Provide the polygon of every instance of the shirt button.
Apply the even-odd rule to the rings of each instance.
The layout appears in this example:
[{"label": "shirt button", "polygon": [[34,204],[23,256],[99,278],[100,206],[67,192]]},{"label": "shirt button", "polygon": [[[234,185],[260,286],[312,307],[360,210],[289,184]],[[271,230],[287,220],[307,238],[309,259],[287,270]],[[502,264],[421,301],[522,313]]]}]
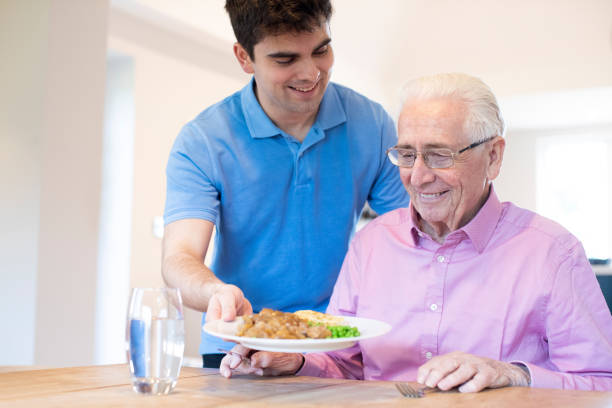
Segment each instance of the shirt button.
[{"label": "shirt button", "polygon": [[428,351],[428,352],[425,353],[426,360],[427,358],[428,360],[432,358],[433,354],[432,353]]},{"label": "shirt button", "polygon": [[431,304],[430,307],[430,308],[432,311],[436,311],[438,307],[438,305],[434,303],[435,304]]},{"label": "shirt button", "polygon": [[440,254],[437,258],[437,261],[441,263],[445,261],[445,257],[441,255]]}]

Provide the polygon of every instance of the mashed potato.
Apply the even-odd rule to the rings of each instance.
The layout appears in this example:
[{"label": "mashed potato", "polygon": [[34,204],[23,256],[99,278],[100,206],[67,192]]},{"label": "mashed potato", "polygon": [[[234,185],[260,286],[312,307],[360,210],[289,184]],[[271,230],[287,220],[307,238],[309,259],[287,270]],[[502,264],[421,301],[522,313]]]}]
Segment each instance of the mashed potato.
[{"label": "mashed potato", "polygon": [[341,326],[347,324],[345,320],[341,317],[331,315],[310,310],[301,310],[293,313],[303,319],[310,321],[314,323],[321,323],[327,326]]}]

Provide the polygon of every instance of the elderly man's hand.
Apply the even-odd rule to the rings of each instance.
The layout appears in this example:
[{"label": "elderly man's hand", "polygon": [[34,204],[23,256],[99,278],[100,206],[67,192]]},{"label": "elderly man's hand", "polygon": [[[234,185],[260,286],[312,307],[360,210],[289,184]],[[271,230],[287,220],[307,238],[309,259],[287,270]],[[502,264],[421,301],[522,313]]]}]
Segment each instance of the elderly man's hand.
[{"label": "elderly man's hand", "polygon": [[228,284],[217,284],[213,295],[209,301],[206,313],[206,321],[217,320],[222,318],[225,321],[233,321],[238,316],[249,314],[253,312],[251,304],[245,297],[242,291],[237,286]]},{"label": "elderly man's hand", "polygon": [[239,344],[238,344],[223,358],[220,364],[220,372],[223,377],[230,378],[234,373],[243,374],[253,374],[263,376],[269,376],[292,375],[296,373],[303,363],[304,359],[303,354],[293,353],[282,353],[258,351],[251,354],[254,351]]},{"label": "elderly man's hand", "polygon": [[458,386],[460,392],[477,392],[487,388],[496,388],[508,386],[528,386],[530,379],[528,373],[516,365],[460,352],[454,352],[433,358],[418,369],[417,382],[430,387],[437,387],[443,391]]}]

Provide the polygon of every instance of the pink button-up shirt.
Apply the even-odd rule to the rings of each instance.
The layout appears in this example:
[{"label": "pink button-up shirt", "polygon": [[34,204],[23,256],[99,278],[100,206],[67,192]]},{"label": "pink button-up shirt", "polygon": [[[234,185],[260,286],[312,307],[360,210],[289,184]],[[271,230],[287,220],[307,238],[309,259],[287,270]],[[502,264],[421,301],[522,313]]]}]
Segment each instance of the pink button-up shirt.
[{"label": "pink button-up shirt", "polygon": [[535,387],[612,390],[612,318],[580,242],[566,230],[554,222],[510,203],[501,203],[492,188],[490,196],[476,216],[466,226],[450,233],[442,246],[420,231],[414,221],[416,215],[412,207],[390,212],[369,223],[352,241],[328,307],[328,313],[377,319],[391,324],[393,328],[387,335],[361,342],[351,348],[334,352],[308,354],[299,375],[381,380],[416,380],[417,369],[431,357],[455,351],[461,351],[502,361],[525,363],[531,375],[531,385]]}]

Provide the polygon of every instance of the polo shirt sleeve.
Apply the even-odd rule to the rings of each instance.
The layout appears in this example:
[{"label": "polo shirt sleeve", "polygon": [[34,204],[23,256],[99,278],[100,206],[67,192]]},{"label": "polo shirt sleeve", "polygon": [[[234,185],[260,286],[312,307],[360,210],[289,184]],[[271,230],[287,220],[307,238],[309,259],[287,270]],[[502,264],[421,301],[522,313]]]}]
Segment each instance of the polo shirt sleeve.
[{"label": "polo shirt sleeve", "polygon": [[399,169],[389,161],[386,155],[387,149],[397,144],[397,135],[393,121],[383,109],[379,151],[380,151],[379,168],[377,175],[369,194],[368,201],[373,210],[380,214],[399,208],[408,207],[409,203],[409,196],[402,183],[399,176]]},{"label": "polo shirt sleeve", "polygon": [[551,263],[559,265],[555,272],[553,287],[545,312],[545,329],[550,361],[557,370],[553,370],[525,362],[531,375],[531,383],[532,387],[549,388],[612,391],[612,318],[581,244],[573,238],[570,246],[568,242],[562,246],[567,248],[560,262],[551,259]]},{"label": "polo shirt sleeve", "polygon": [[166,225],[174,221],[185,219],[203,219],[217,224],[219,217],[220,202],[218,189],[214,182],[216,172],[215,165],[210,153],[210,148],[204,132],[190,123],[182,129],[173,146],[169,157],[166,170],[167,182],[167,190],[164,214],[164,221]]}]

